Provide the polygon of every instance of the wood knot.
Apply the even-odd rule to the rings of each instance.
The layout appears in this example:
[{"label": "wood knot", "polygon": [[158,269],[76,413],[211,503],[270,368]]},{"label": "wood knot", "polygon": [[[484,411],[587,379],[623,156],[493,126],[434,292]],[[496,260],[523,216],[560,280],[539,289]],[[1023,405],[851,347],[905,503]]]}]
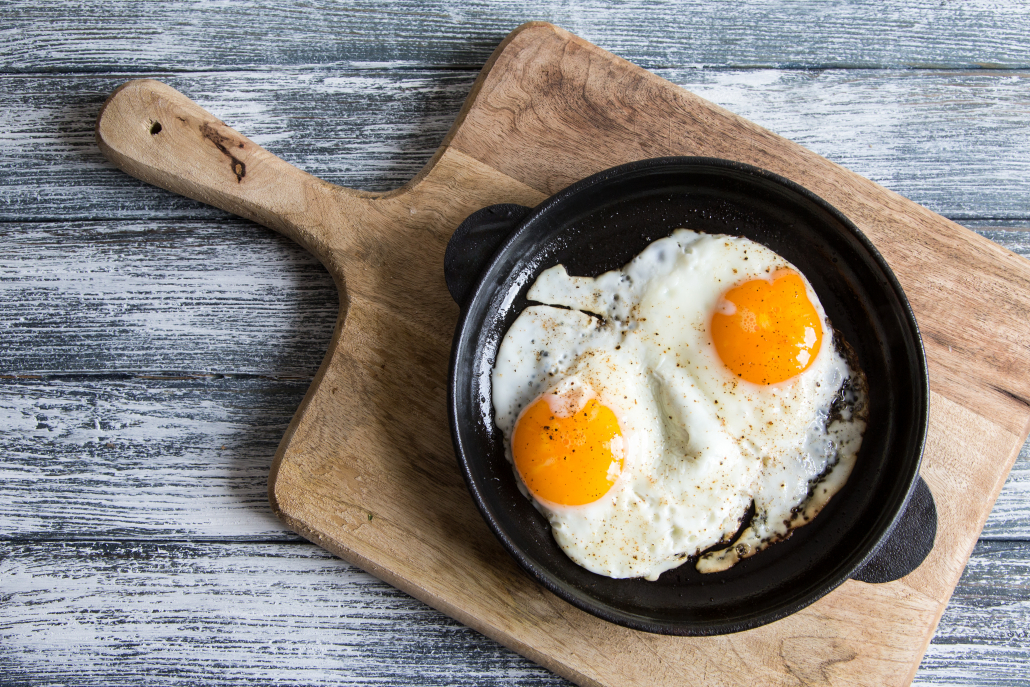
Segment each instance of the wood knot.
[{"label": "wood knot", "polygon": [[232,172],[236,176],[238,183],[242,182],[243,178],[246,174],[246,168],[245,163],[235,156],[230,150],[230,148],[244,148],[244,144],[230,137],[223,134],[209,123],[204,123],[201,127],[201,132],[207,140],[213,143],[219,151],[229,158]]}]

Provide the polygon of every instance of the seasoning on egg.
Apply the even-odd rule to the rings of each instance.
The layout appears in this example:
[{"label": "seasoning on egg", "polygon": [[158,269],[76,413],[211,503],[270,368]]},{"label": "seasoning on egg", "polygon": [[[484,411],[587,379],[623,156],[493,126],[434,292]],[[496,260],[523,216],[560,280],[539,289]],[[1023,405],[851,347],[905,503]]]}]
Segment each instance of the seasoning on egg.
[{"label": "seasoning on egg", "polygon": [[[526,307],[501,342],[491,379],[495,419],[506,440],[506,449],[523,492],[548,519],[557,543],[572,560],[595,573],[617,578],[643,577],[650,580],[700,554],[695,566],[704,573],[721,570],[787,536],[793,528],[810,521],[847,480],[855,461],[867,420],[864,375],[837,350],[831,326],[811,286],[798,270],[768,248],[743,238],[707,235],[681,229],[649,246],[622,269],[591,278],[569,276],[561,264],[543,272],[528,292],[529,300],[545,304]],[[753,504],[749,526],[738,532]]]}]

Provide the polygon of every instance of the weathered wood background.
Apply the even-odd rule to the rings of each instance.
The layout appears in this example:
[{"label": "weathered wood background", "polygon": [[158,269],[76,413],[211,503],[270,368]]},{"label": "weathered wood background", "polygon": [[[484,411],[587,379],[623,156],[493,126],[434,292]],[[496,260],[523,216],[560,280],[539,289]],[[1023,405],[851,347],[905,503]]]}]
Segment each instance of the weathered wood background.
[{"label": "weathered wood background", "polygon": [[[146,75],[164,80],[279,156],[329,181],[372,191],[396,187],[418,172],[447,131],[483,62],[506,33],[529,18],[551,21],[1030,257],[1030,5],[1023,2],[834,2],[766,3],[538,1],[501,4],[448,0],[377,2],[124,2],[0,4],[0,550],[0,684],[274,684],[565,685],[563,680],[301,540],[270,515],[265,490],[271,455],[320,362],[339,304],[331,279],[310,255],[270,231],[135,181],[107,164],[93,143],[93,123],[103,99],[121,82]],[[1016,464],[917,675],[916,684],[1029,684],[1030,677],[1030,444]]]}]

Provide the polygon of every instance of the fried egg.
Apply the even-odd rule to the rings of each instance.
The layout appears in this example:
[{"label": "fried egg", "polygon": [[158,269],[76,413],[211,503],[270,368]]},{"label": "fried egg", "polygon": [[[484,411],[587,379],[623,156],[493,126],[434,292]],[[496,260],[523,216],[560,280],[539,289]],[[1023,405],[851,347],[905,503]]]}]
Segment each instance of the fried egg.
[{"label": "fried egg", "polygon": [[542,272],[527,294],[533,304],[520,314],[502,340],[491,375],[493,411],[520,489],[549,521],[556,543],[576,564],[608,577],[655,579],[694,556],[700,572],[722,571],[780,539],[815,516],[850,476],[868,417],[862,371],[848,362],[812,286],[794,266],[768,248],[747,239],[679,230],[649,246],[622,269],[593,278],[569,276],[561,264]]}]

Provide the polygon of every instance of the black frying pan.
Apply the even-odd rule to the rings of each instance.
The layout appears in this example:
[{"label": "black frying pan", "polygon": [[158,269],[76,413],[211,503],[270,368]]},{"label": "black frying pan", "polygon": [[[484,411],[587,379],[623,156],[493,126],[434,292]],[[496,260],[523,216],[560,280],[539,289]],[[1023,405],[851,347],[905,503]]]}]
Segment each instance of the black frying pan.
[{"label": "black frying pan", "polygon": [[[457,229],[447,249],[445,267],[448,288],[462,309],[452,348],[449,395],[450,418],[455,451],[471,493],[487,523],[521,566],[557,595],[601,618],[640,630],[679,635],[713,635],[744,630],[779,619],[810,604],[851,577],[868,582],[891,582],[916,568],[932,547],[937,525],[932,496],[918,475],[928,420],[928,386],[925,359],[915,319],[898,282],[878,252],[850,221],[819,197],[780,176],[744,164],[709,158],[662,158],[621,165],[578,182],[532,209],[514,205],[493,206],[474,213]],[[490,374],[501,338],[527,304],[526,292],[541,271],[561,262],[571,274],[593,276],[623,266],[651,242],[680,228],[748,237],[771,248],[798,267],[813,285],[831,322],[854,349],[869,381],[870,421],[855,468],[846,485],[811,523],[794,531],[793,536],[720,573],[702,575],[694,569],[694,558],[651,583],[641,579],[617,580],[597,575],[576,565],[557,547],[546,521],[519,491],[492,416]]]}]

